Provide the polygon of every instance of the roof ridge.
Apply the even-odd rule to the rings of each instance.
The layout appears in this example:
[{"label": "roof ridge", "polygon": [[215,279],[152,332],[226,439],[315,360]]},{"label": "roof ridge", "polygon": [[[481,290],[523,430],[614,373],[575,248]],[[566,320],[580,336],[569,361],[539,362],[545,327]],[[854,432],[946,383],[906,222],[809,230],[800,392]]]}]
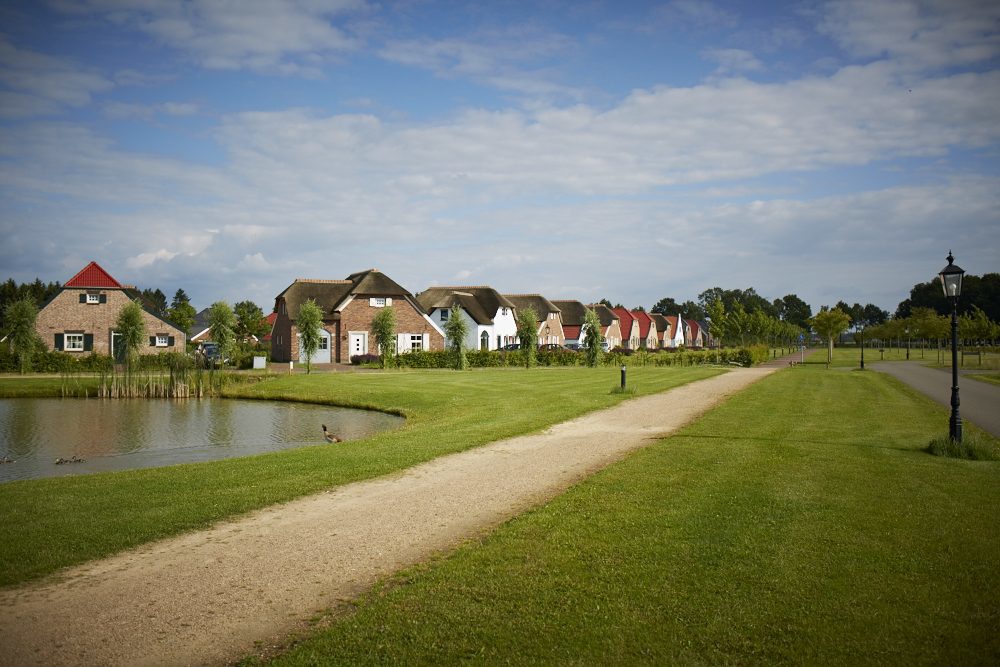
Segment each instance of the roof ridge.
[{"label": "roof ridge", "polygon": [[293,281],[297,283],[302,282],[308,283],[327,284],[353,284],[353,281],[348,280],[332,279],[319,279],[301,278],[297,278]]}]

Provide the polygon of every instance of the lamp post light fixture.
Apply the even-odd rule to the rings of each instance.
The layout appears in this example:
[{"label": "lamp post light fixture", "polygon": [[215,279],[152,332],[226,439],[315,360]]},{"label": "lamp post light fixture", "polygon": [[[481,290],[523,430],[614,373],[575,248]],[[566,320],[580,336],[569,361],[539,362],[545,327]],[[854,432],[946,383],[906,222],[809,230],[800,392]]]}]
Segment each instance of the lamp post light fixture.
[{"label": "lamp post light fixture", "polygon": [[906,360],[910,360],[910,331],[908,326],[904,329],[908,339],[907,343],[906,356]]},{"label": "lamp post light fixture", "polygon": [[948,264],[939,274],[944,295],[952,300],[951,334],[952,356],[952,369],[951,414],[949,422],[949,436],[955,442],[960,443],[962,439],[962,423],[959,411],[958,362],[958,328],[957,305],[962,286],[962,280],[965,272],[958,266],[954,264],[954,258],[950,250],[947,258]]}]

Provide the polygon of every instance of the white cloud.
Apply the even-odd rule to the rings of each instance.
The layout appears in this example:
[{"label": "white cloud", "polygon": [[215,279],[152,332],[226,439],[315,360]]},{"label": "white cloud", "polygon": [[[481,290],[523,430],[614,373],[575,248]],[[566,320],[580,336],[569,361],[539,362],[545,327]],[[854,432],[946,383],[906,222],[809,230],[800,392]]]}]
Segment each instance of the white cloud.
[{"label": "white cloud", "polygon": [[0,117],[19,118],[58,113],[68,107],[80,107],[89,104],[94,94],[109,90],[115,85],[94,69],[81,66],[71,61],[16,47],[0,34],[0,82],[7,90],[0,90]]},{"label": "white cloud", "polygon": [[367,11],[365,0],[295,0],[280,3],[267,0],[195,0],[179,3],[168,0],[149,0],[139,3],[116,0],[89,0],[81,3],[58,3],[56,8],[73,15],[97,15],[114,24],[134,27],[150,35],[160,42],[185,54],[205,68],[226,70],[245,69],[268,73],[318,76],[317,58],[355,50],[360,44],[345,28],[333,22]]},{"label": "white cloud", "polygon": [[990,0],[916,0],[889,2],[874,2],[870,0],[837,0],[826,5],[826,14],[819,29],[831,36],[851,55],[867,58],[891,58],[899,65],[906,68],[947,67],[985,62],[1000,55],[1000,4]]},{"label": "white cloud", "polygon": [[759,72],[765,69],[763,63],[750,52],[742,49],[709,49],[702,53],[704,57],[719,64],[715,73],[719,75],[727,75],[740,74],[746,72]]},{"label": "white cloud", "polygon": [[511,28],[504,31],[487,31],[468,38],[391,40],[378,52],[382,58],[405,65],[429,70],[443,78],[462,77],[503,90],[539,97],[565,96],[573,99],[581,97],[578,90],[553,82],[551,74],[546,68],[553,58],[567,54],[575,48],[575,42],[567,36],[528,28]]},{"label": "white cloud", "polygon": [[139,269],[148,267],[158,261],[168,261],[174,258],[178,254],[175,252],[171,252],[165,249],[160,249],[153,252],[142,253],[134,257],[128,258],[125,261],[126,266],[132,269]]}]

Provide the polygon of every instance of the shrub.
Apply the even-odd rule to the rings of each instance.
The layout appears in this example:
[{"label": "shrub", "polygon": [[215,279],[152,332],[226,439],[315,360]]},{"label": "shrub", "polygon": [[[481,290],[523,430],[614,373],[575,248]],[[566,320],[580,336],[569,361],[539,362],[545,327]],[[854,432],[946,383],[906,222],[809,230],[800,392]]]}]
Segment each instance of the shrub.
[{"label": "shrub", "polygon": [[352,365],[380,364],[380,358],[378,355],[368,353],[368,354],[350,356],[350,361]]},{"label": "shrub", "polygon": [[966,434],[961,442],[957,442],[948,436],[936,438],[931,441],[925,450],[936,456],[985,461],[1000,461],[1000,446],[995,442],[974,434]]}]

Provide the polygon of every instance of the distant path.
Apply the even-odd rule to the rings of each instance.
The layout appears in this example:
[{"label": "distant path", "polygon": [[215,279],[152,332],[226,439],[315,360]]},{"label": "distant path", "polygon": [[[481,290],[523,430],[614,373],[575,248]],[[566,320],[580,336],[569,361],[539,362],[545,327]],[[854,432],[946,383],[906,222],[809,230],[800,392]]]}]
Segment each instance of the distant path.
[{"label": "distant path", "polygon": [[760,365],[766,368],[781,368],[788,367],[793,362],[797,364],[816,350],[807,347],[804,351],[796,351],[766,362]]},{"label": "distant path", "polygon": [[[1000,386],[974,380],[970,381],[959,376],[959,412],[964,422],[969,421],[995,436],[1000,437]],[[911,362],[875,363],[870,365],[872,369],[891,375],[938,402],[950,408],[951,394],[951,368],[938,369]],[[944,422],[943,432],[947,434],[948,422]]]},{"label": "distant path", "polygon": [[0,665],[193,665],[226,663],[253,652],[255,642],[277,642],[304,625],[312,614],[358,596],[383,576],[426,559],[550,499],[576,483],[628,454],[680,429],[725,398],[774,371],[758,368],[735,370],[656,395],[639,398],[555,426],[542,433],[505,440],[434,460],[389,476],[353,484],[256,512],[210,529],[149,544],[110,558],[73,568],[43,581],[0,592]]}]

